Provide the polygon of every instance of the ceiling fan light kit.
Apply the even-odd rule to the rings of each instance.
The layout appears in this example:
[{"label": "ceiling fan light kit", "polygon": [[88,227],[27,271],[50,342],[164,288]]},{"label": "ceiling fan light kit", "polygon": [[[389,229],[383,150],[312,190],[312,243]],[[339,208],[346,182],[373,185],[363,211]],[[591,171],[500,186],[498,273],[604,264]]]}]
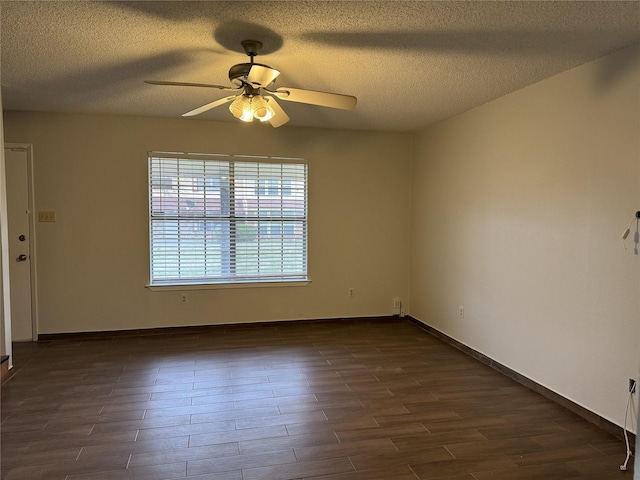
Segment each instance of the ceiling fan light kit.
[{"label": "ceiling fan light kit", "polygon": [[[250,58],[250,63],[243,63],[232,66],[229,71],[229,80],[234,87],[196,83],[144,80],[147,84],[173,86],[185,86],[211,88],[227,91],[240,92],[237,96],[230,96],[211,102],[182,115],[185,116],[194,116],[226,103],[231,102],[229,109],[233,116],[244,122],[252,122],[254,118],[262,122],[269,121],[272,126],[276,128],[288,122],[289,118],[274,98],[276,97],[283,100],[338,109],[350,110],[355,107],[357,100],[354,96],[285,87],[281,87],[274,90],[267,89],[279,75],[279,71],[267,65],[254,62],[254,58],[262,47],[262,43],[255,40],[246,40],[240,43]],[[263,96],[262,91],[268,94]]]},{"label": "ceiling fan light kit", "polygon": [[275,114],[274,109],[266,102],[264,98],[258,95],[252,96],[247,96],[243,94],[236,97],[229,107],[229,109],[233,115],[235,117],[245,122],[251,122],[254,118],[259,120],[262,122],[270,120]]}]

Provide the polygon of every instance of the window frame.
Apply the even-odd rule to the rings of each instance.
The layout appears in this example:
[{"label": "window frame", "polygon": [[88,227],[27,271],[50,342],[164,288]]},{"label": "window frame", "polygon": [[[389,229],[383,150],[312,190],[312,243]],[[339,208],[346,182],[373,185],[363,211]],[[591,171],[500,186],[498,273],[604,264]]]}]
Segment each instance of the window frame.
[{"label": "window frame", "polygon": [[[305,159],[298,158],[236,155],[232,154],[211,154],[149,151],[147,157],[148,163],[149,281],[146,287],[152,290],[171,290],[279,286],[306,286],[310,281],[308,270],[309,236],[308,205],[309,189],[309,165]],[[293,248],[297,256],[294,265],[301,266],[300,270],[294,273],[282,272],[285,260],[285,239],[280,239],[281,249],[278,253],[281,258],[281,273],[266,275],[258,273],[247,276],[239,275],[235,272],[230,276],[203,275],[198,277],[162,279],[154,272],[154,261],[158,262],[158,257],[154,257],[154,237],[157,242],[158,235],[154,235],[153,222],[162,222],[174,221],[178,226],[176,237],[179,243],[184,237],[180,230],[185,222],[194,221],[212,221],[206,206],[200,215],[189,211],[187,215],[181,215],[179,206],[176,215],[167,215],[159,210],[160,214],[156,214],[153,206],[154,196],[154,178],[165,178],[163,171],[153,170],[153,160],[166,159],[181,161],[210,161],[226,163],[233,169],[236,164],[257,164],[257,169],[266,168],[263,164],[272,164],[280,166],[280,174],[273,177],[278,181],[279,196],[269,196],[270,199],[277,198],[284,203],[283,185],[287,185],[287,197],[291,196],[292,183],[282,171],[289,164],[303,166],[302,187],[299,187],[297,201],[302,204],[303,215],[291,217],[290,210],[281,203],[279,217],[265,216],[260,209],[254,216],[236,215],[233,205],[243,200],[233,187],[229,188],[230,194],[228,219],[230,232],[225,241],[232,246],[230,255],[236,255],[235,248],[241,240],[234,235],[240,223],[255,222],[257,235],[260,235],[262,222],[279,222],[281,238],[292,233],[285,225],[293,220],[301,231],[295,238],[302,243]],[[211,190],[219,190],[223,187],[219,182],[210,186],[205,174],[202,178],[194,177],[192,191],[205,194]],[[255,181],[255,193],[257,197],[260,180],[272,178],[257,174],[254,179],[248,178]],[[260,245],[254,255],[257,263],[256,270],[262,269]],[[229,185],[239,184],[241,176],[235,177],[230,174]],[[175,181],[180,189],[183,177],[176,177]],[[267,224],[270,234],[272,225]],[[166,180],[158,186],[165,184]]]}]

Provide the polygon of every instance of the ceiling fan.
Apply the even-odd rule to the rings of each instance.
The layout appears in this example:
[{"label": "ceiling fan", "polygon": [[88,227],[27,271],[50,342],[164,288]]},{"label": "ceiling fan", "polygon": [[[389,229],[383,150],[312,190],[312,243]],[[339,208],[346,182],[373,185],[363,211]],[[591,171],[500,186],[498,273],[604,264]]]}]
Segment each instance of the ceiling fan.
[{"label": "ceiling fan", "polygon": [[250,58],[250,63],[242,63],[232,66],[229,71],[229,78],[233,86],[229,87],[218,85],[195,83],[145,80],[145,83],[156,85],[181,86],[212,88],[224,91],[237,92],[237,95],[228,96],[203,105],[182,115],[183,116],[194,116],[224,104],[231,102],[229,109],[236,118],[246,122],[251,122],[254,118],[262,122],[267,121],[274,127],[278,127],[289,121],[289,117],[277,102],[276,98],[283,100],[346,110],[351,110],[356,106],[357,98],[353,96],[302,89],[283,87],[272,89],[268,88],[281,73],[270,66],[254,62],[254,58],[262,47],[262,43],[255,40],[245,40],[240,43]]}]

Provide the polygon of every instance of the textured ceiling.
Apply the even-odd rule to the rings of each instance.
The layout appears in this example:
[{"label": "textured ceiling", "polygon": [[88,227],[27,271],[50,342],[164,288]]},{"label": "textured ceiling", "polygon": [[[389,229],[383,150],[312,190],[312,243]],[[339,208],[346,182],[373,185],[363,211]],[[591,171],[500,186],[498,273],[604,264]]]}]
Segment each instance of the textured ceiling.
[{"label": "textured ceiling", "polygon": [[[258,61],[282,71],[275,85],[357,95],[359,103],[352,112],[280,101],[295,126],[401,131],[413,131],[629,45],[640,39],[640,3],[616,1],[558,2],[537,1],[477,2],[373,1],[197,2],[1,1],[1,72],[3,108],[10,110],[77,112],[173,117],[227,95],[223,92],[204,88],[156,86],[143,83],[144,79],[229,84],[227,70],[234,64],[247,61],[239,42],[252,38],[265,43]],[[196,118],[237,122],[223,105]],[[615,80],[616,72],[603,72],[602,89]]]}]

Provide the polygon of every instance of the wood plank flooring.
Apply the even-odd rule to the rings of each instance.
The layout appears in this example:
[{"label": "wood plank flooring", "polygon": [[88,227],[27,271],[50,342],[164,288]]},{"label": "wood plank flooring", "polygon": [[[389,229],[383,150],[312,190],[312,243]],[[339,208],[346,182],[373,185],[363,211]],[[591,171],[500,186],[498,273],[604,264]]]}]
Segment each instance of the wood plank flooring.
[{"label": "wood plank flooring", "polygon": [[476,480],[589,480],[632,479],[633,473],[618,470],[626,454],[622,441],[448,345],[403,319],[361,319],[217,327],[148,335],[64,339],[15,345],[16,373],[2,386],[1,433],[1,479],[6,480],[169,480],[173,479],[206,480],[415,480],[419,479]]}]

